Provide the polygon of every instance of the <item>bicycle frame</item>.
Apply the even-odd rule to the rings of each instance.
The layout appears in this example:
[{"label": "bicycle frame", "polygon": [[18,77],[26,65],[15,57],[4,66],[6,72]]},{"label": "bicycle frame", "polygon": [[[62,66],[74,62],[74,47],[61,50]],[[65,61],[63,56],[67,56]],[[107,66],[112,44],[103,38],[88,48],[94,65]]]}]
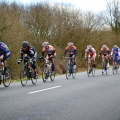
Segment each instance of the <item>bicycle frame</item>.
[{"label": "bicycle frame", "polygon": [[[108,70],[109,68],[107,66],[108,60],[104,58],[102,58],[102,70],[104,70],[106,72],[106,76],[108,74]],[[102,75],[104,75],[104,72],[102,71]]]},{"label": "bicycle frame", "polygon": [[87,72],[88,78],[92,72],[93,77],[95,74],[94,61],[94,60],[91,59],[89,62],[89,57],[87,60]]},{"label": "bicycle frame", "polygon": [[73,57],[65,57],[63,58],[68,59],[66,67],[66,77],[68,80],[71,76],[71,74],[74,79],[76,76],[76,70],[73,69],[74,63],[74,59],[71,58]]},{"label": "bicycle frame", "polygon": [[50,77],[50,78],[52,82],[55,78],[55,70],[53,74],[52,72],[52,64],[50,60],[46,58],[43,57],[43,58],[40,59],[44,59],[44,65],[42,71],[42,76],[43,82],[46,82],[49,77]]},{"label": "bicycle frame", "polygon": [[[115,73],[117,74],[118,73],[118,68],[119,68],[119,61],[116,60],[113,60],[113,67],[112,68],[113,75]],[[112,56],[113,57],[113,56]],[[114,59],[114,58],[113,59]]]},{"label": "bicycle frame", "polygon": [[[37,80],[37,70],[35,75],[33,72],[34,72],[31,66],[30,59],[28,59],[30,58],[26,59],[26,63],[22,66],[20,73],[20,77],[21,83],[23,86],[26,86],[28,80],[31,80],[33,84],[36,84]],[[35,78],[34,79],[34,77],[35,77]]]}]

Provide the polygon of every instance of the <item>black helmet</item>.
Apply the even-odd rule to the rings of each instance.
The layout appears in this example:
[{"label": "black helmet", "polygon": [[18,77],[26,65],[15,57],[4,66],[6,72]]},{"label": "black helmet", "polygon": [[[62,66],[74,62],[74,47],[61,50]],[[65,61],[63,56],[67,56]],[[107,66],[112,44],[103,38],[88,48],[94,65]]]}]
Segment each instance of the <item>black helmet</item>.
[{"label": "black helmet", "polygon": [[27,41],[23,41],[22,43],[22,47],[25,48],[29,47],[28,46],[28,42]]}]

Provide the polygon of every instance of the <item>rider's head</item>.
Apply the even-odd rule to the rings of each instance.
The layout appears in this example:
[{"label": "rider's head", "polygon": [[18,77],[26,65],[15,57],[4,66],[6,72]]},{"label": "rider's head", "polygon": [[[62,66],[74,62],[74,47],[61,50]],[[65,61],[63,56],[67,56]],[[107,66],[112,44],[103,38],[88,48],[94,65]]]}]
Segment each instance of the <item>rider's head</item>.
[{"label": "rider's head", "polygon": [[116,45],[114,45],[113,48],[116,49],[119,47]]},{"label": "rider's head", "polygon": [[102,48],[105,49],[108,47],[105,45],[103,45]]},{"label": "rider's head", "polygon": [[25,51],[29,45],[27,41],[23,41],[22,43],[22,47]]},{"label": "rider's head", "polygon": [[42,45],[43,47],[48,48],[46,47],[50,44],[47,42],[43,42]]},{"label": "rider's head", "polygon": [[91,45],[87,45],[87,49],[89,50],[93,47]]},{"label": "rider's head", "polygon": [[72,47],[74,44],[71,42],[69,42],[68,45],[70,47]]}]

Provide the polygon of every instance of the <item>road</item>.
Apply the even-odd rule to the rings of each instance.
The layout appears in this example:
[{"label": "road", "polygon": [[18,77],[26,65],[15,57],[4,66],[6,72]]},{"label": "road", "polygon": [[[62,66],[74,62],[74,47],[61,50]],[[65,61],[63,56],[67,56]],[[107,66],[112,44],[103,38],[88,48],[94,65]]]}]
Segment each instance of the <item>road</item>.
[{"label": "road", "polygon": [[78,73],[75,79],[72,79],[66,80],[65,75],[57,76],[54,82],[50,81],[50,79],[45,83],[42,82],[42,79],[39,79],[36,85],[32,85],[31,81],[28,81],[28,82],[27,86],[23,87],[20,82],[15,83],[11,83],[11,85],[7,88],[6,88],[2,85],[0,85],[0,120],[120,120],[120,73],[116,74],[111,74],[102,76],[100,70],[97,70],[95,76],[87,77],[86,72],[82,72]]}]

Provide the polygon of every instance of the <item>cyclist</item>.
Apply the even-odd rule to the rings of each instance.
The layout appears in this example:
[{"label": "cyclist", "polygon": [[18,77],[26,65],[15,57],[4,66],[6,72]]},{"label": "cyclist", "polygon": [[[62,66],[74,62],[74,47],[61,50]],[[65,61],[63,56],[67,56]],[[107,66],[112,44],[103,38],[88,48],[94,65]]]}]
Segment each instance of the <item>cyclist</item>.
[{"label": "cyclist", "polygon": [[54,47],[47,42],[43,42],[42,45],[43,46],[42,51],[42,56],[41,54],[40,59],[44,57],[44,54],[46,51],[47,55],[46,53],[46,58],[51,61],[52,65],[51,68],[52,66],[52,73],[54,73],[55,69],[54,63],[54,59],[56,55],[56,52]]},{"label": "cyclist", "polygon": [[76,46],[73,46],[75,45],[71,42],[70,41],[67,45],[66,49],[65,47],[64,57],[65,57],[67,52],[69,52],[69,57],[73,57],[71,58],[74,59],[74,64],[73,68],[76,69],[76,58],[77,50]]},{"label": "cyclist", "polygon": [[119,62],[120,50],[120,48],[116,45],[114,45],[111,51],[111,56],[113,56],[113,64],[114,66],[114,62],[120,63]]},{"label": "cyclist", "polygon": [[30,59],[31,66],[34,70],[34,76],[35,78],[37,73],[35,72],[37,72],[35,63],[36,61],[37,53],[34,47],[30,46],[27,41],[23,41],[22,43],[22,47],[20,49],[20,57],[18,61],[17,62],[19,65],[21,63],[23,59],[23,55],[25,54],[24,59],[24,65],[27,61],[28,60]]},{"label": "cyclist", "polygon": [[[106,45],[102,45],[101,50],[100,48],[100,52],[98,56],[99,58],[102,54],[102,60],[103,62],[106,58],[107,62],[107,67],[109,67],[109,60],[110,54],[109,56],[110,52],[109,49]],[[102,69],[102,73],[104,73],[104,69]],[[106,69],[106,68],[105,67],[105,69]]]},{"label": "cyclist", "polygon": [[4,66],[4,72],[5,76],[7,73],[6,62],[6,58],[7,60],[10,56],[10,51],[8,47],[4,42],[0,42],[0,59]]},{"label": "cyclist", "polygon": [[93,67],[96,68],[95,60],[96,56],[96,51],[91,45],[87,45],[87,49],[85,51],[85,60],[88,56],[88,62],[90,65],[91,61],[93,61]]}]

